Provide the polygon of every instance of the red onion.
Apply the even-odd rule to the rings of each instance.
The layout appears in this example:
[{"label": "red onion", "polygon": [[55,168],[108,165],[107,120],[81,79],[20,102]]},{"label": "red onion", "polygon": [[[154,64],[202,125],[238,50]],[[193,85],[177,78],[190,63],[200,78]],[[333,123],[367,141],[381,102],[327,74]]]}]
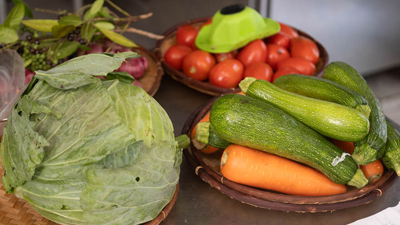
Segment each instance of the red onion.
[{"label": "red onion", "polygon": [[136,79],[140,79],[145,73],[148,66],[148,63],[146,58],[144,57],[137,57],[139,58],[128,59],[127,62],[123,62],[121,66],[118,70],[118,71],[122,71],[126,72],[130,74]]},{"label": "red onion", "polygon": [[102,49],[102,45],[98,44],[95,44],[95,45],[91,47],[91,50],[86,52],[85,54],[96,53],[104,52],[103,47]]},{"label": "red onion", "polygon": [[34,72],[30,70],[25,68],[25,84],[31,83],[30,82],[32,78],[35,74]]}]

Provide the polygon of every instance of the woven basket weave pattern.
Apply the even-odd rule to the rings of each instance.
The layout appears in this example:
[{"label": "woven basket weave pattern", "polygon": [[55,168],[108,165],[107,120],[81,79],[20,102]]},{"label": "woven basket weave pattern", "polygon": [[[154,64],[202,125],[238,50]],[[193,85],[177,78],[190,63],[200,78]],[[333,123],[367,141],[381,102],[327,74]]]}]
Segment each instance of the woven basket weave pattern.
[{"label": "woven basket weave pattern", "polygon": [[[31,206],[25,201],[16,197],[14,194],[7,194],[4,189],[4,187],[0,181],[0,224],[3,225],[56,225],[56,223],[52,222],[38,214],[37,212],[33,210]],[[1,158],[0,160],[0,179],[3,175],[3,170],[1,166]]]}]

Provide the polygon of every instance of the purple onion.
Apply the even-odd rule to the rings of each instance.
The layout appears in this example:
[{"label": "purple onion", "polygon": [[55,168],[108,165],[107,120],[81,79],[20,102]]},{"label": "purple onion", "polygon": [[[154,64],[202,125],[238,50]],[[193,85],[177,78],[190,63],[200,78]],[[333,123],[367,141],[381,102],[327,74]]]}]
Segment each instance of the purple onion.
[{"label": "purple onion", "polygon": [[132,75],[135,79],[139,79],[144,76],[145,73],[148,66],[148,63],[146,58],[144,57],[137,57],[139,58],[128,59],[127,61],[122,63],[120,69],[119,67],[118,71],[123,71],[128,73]]}]

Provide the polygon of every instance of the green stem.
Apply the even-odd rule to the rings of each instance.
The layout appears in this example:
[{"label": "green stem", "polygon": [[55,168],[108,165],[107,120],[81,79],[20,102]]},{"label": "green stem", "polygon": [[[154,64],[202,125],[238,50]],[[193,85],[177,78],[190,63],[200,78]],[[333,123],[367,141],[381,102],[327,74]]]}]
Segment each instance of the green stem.
[{"label": "green stem", "polygon": [[359,168],[353,177],[347,184],[348,185],[353,186],[359,188],[361,188],[365,186],[368,182],[368,181],[364,175],[361,169]]},{"label": "green stem", "polygon": [[188,136],[186,135],[181,135],[175,138],[178,143],[179,148],[182,149],[187,148],[190,144],[190,140]]},{"label": "green stem", "polygon": [[244,79],[239,83],[239,86],[242,92],[246,94],[247,91],[249,87],[253,82],[257,80],[256,78],[252,77],[248,77]]},{"label": "green stem", "polygon": [[125,15],[125,16],[129,17],[130,15],[130,14],[123,10],[112,2],[111,0],[106,0],[107,4],[108,3],[114,8],[118,11]]},{"label": "green stem", "polygon": [[355,142],[355,146],[354,151],[352,155],[352,157],[357,164],[360,165],[366,165],[366,164],[374,162],[377,159],[377,155],[378,151],[370,147],[368,143],[366,143],[366,142],[360,145],[358,145],[358,142]]}]

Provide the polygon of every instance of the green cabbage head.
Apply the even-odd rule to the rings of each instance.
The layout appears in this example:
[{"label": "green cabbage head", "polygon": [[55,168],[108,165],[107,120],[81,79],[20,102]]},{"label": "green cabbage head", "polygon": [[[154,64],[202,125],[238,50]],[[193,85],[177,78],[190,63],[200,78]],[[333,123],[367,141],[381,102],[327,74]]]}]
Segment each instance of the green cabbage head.
[{"label": "green cabbage head", "polygon": [[[2,181],[6,191],[26,200],[38,212],[45,217],[61,224],[125,224],[138,224],[154,219],[174,195],[178,181],[182,156],[181,148],[173,133],[173,127],[169,117],[162,107],[140,87],[131,85],[132,81],[125,73],[114,72],[126,58],[135,57],[135,53],[127,52],[113,55],[91,54],[75,58],[47,71],[38,71],[9,116],[4,132],[1,145],[1,158],[4,174]],[[108,80],[101,80],[95,76],[107,76]],[[181,139],[187,141],[187,136]]]}]

